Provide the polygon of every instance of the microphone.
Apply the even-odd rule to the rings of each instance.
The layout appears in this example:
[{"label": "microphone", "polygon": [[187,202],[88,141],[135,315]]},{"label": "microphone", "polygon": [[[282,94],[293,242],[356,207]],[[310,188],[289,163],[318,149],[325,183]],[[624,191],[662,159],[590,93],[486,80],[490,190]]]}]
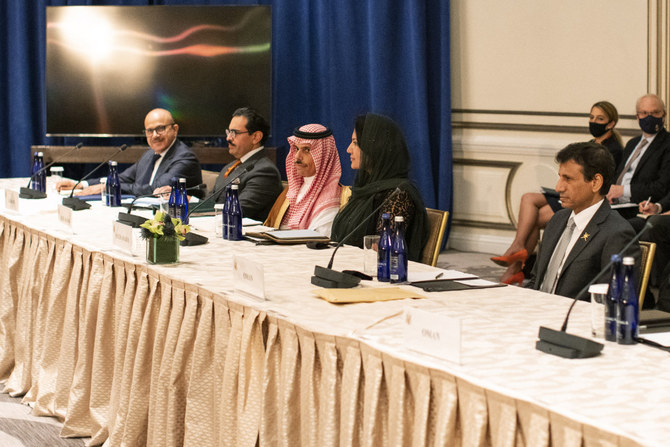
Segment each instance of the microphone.
[{"label": "microphone", "polygon": [[213,190],[211,194],[197,204],[189,211],[188,216],[190,217],[193,212],[200,208],[206,203],[210,202],[212,199],[216,199],[220,194],[228,185],[232,183],[245,173],[249,172],[256,166],[252,163],[247,166],[242,170],[238,173],[233,176],[228,177],[224,183],[220,188]]},{"label": "microphone", "polygon": [[351,274],[337,271],[332,269],[335,255],[338,249],[362,226],[368,223],[370,218],[374,216],[392,197],[401,192],[400,187],[406,183],[403,182],[389,195],[384,199],[380,205],[376,208],[352,230],[340,240],[335,247],[327,267],[315,266],[314,275],[311,279],[311,283],[318,286],[329,288],[350,288],[354,287],[360,283],[360,278]]},{"label": "microphone", "polygon": [[[152,197],[156,197],[160,194],[153,194],[149,194],[139,195],[133,198],[133,199],[127,208],[127,213],[119,212],[118,216],[117,221],[124,224],[132,226],[133,228],[137,228],[147,220],[147,219],[141,216],[131,214],[133,206],[138,199],[143,198]],[[205,190],[207,186],[203,183],[192,187],[186,188],[186,191],[199,190]]]},{"label": "microphone", "polygon": [[[201,207],[206,203],[211,201],[212,199],[216,199],[225,188],[231,183],[238,179],[242,175],[252,170],[255,166],[252,162],[238,173],[225,179],[226,181],[222,184],[220,188],[213,190],[211,194],[200,202],[189,211],[188,216],[190,216],[196,210]],[[185,235],[185,239],[180,242],[180,245],[185,246],[193,246],[205,244],[208,240],[208,238],[204,236],[190,232]]]},{"label": "microphone", "polygon": [[[613,262],[610,260],[597,275],[578,292],[574,298],[565,318],[560,331],[541,326],[540,325],[538,337],[539,339],[536,343],[536,349],[546,353],[566,358],[586,358],[599,355],[604,346],[602,343],[596,342],[590,339],[568,334],[566,331],[571,312],[576,303],[579,299],[588,289],[593,284],[605,273],[609,270]],[[634,238],[630,240],[618,254],[621,256],[636,242],[637,242],[645,231],[653,227],[653,225],[648,219],[643,228],[638,232]]]},{"label": "microphone", "polygon": [[102,162],[87,174],[78,181],[77,181],[73,187],[69,197],[63,199],[63,205],[76,211],[77,210],[89,209],[91,205],[84,201],[73,196],[74,192],[76,188],[80,183],[88,178],[95,172],[103,165],[112,159],[114,156],[123,151],[127,149],[127,144],[123,144],[117,151],[112,154],[109,158]]},{"label": "microphone", "polygon": [[71,153],[83,147],[83,143],[80,142],[70,150],[57,159],[55,159],[46,165],[42,168],[31,175],[29,179],[28,183],[26,187],[21,187],[20,190],[19,197],[25,199],[39,199],[46,198],[46,193],[39,191],[34,190],[30,188],[30,184],[34,177],[47,169],[60,160],[64,159]]}]

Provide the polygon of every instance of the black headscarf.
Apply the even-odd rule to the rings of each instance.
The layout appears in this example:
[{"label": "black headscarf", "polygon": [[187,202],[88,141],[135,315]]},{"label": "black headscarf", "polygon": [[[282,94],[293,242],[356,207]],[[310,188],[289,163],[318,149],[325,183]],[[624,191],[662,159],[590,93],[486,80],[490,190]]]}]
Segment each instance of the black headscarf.
[{"label": "black headscarf", "polygon": [[[352,190],[352,194],[347,204],[336,216],[332,227],[331,240],[339,241],[352,231],[356,225],[368,217],[381,202],[374,199],[382,195],[382,200],[389,196],[398,187],[409,194],[415,206],[415,214],[409,227],[405,231],[409,260],[420,261],[423,248],[428,237],[428,222],[424,204],[418,190],[408,178],[410,157],[405,138],[396,123],[384,116],[369,113],[365,116],[361,131],[360,120],[357,120],[356,132],[359,146],[361,150],[361,163]],[[367,225],[362,225],[346,242],[352,245],[362,246],[363,237],[376,227],[377,215],[375,220]]]}]

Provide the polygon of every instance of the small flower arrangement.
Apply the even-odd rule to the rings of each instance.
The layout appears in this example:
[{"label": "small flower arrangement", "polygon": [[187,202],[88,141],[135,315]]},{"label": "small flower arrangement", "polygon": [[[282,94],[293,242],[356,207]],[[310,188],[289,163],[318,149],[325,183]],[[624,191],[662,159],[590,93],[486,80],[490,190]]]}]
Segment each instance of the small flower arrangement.
[{"label": "small flower arrangement", "polygon": [[141,225],[141,237],[144,239],[163,239],[167,240],[172,239],[177,239],[181,241],[185,239],[185,235],[190,231],[189,225],[184,225],[180,218],[171,218],[169,214],[159,210],[155,214],[153,218],[146,221]]}]

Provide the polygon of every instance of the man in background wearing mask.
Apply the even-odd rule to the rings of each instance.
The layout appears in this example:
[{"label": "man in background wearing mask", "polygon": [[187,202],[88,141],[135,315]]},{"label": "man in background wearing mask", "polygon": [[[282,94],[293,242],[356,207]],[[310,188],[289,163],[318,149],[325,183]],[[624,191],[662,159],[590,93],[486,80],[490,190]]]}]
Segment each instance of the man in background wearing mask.
[{"label": "man in background wearing mask", "polygon": [[[624,148],[623,157],[616,171],[616,180],[609,190],[606,198],[612,203],[631,203],[636,204],[646,201],[656,202],[665,196],[670,190],[670,136],[664,128],[664,122],[666,111],[664,103],[657,95],[647,94],[638,99],[636,106],[636,115],[643,134],[630,140]],[[625,218],[633,218],[638,212],[638,207],[618,209]]]}]

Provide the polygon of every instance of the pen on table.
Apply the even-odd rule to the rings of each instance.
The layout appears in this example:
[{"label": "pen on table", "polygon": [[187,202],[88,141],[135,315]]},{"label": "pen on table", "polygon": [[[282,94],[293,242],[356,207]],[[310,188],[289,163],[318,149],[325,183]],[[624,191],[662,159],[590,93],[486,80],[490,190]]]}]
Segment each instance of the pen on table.
[{"label": "pen on table", "polygon": [[435,276],[435,280],[436,280],[442,277],[444,274],[445,273],[441,272]]}]

